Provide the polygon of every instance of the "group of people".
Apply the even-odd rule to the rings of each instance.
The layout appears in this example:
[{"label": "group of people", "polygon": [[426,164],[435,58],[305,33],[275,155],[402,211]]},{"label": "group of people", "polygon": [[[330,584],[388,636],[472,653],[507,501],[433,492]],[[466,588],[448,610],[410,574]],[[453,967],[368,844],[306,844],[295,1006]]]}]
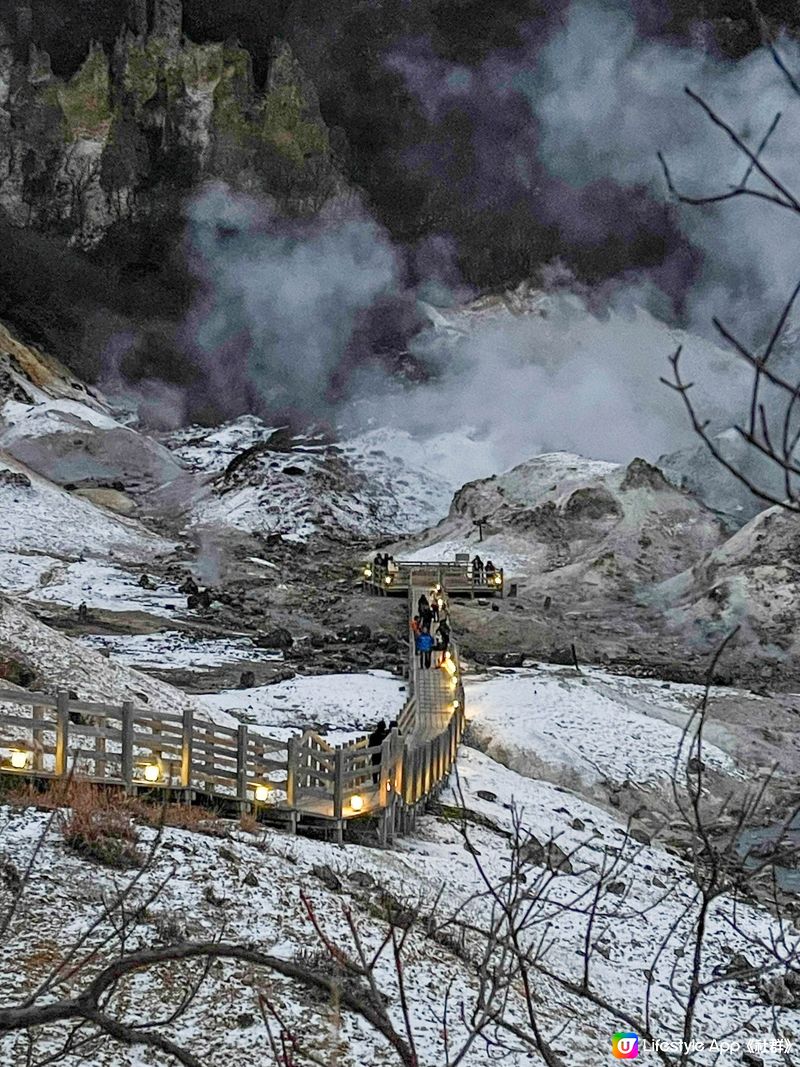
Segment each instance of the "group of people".
[{"label": "group of people", "polygon": [[395,562],[394,557],[386,553],[377,553],[372,564],[376,569],[381,570],[392,571],[397,569],[397,565]]},{"label": "group of people", "polygon": [[484,564],[480,557],[476,554],[471,563],[471,573],[473,582],[491,584],[497,571],[496,567],[490,559]]},{"label": "group of people", "polygon": [[[417,613],[410,623],[415,642],[415,649],[419,656],[420,668],[430,669],[434,650],[441,653],[440,663],[449,648],[451,631],[449,620],[449,612],[446,599],[440,586],[431,589],[429,596],[422,594],[418,600]],[[432,630],[435,622],[436,628]]]}]

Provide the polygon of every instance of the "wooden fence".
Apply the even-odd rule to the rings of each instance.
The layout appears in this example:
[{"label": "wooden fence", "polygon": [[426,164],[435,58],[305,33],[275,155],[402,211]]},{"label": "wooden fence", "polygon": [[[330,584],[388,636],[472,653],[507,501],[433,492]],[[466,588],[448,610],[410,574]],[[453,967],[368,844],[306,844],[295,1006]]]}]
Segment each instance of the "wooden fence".
[{"label": "wooden fence", "polygon": [[[238,802],[242,810],[258,796],[274,795],[276,801],[287,799],[288,744],[250,730],[247,725],[228,727],[196,717],[191,708],[179,715],[136,708],[132,702],[110,705],[74,700],[64,691],[55,695],[0,689],[0,705],[11,704],[15,711],[0,711],[0,749],[10,754],[0,760],[0,770],[32,775],[37,778],[60,778],[69,773],[94,783],[121,786],[131,793],[140,788],[165,789],[179,793],[182,800],[191,801],[201,795],[218,796]],[[15,761],[24,765],[15,769]]]},{"label": "wooden fence", "polygon": [[[146,791],[189,803],[208,798],[283,821],[295,832],[298,822],[332,824],[337,840],[341,841],[345,824],[355,818],[378,815],[380,836],[383,841],[412,826],[418,809],[449,776],[464,729],[464,690],[459,680],[446,727],[434,737],[420,737],[418,720],[418,694],[414,692],[414,646],[409,638],[409,694],[396,726],[379,745],[370,746],[368,736],[338,747],[311,730],[282,742],[242,724],[231,728],[197,717],[189,707],[182,713],[155,712],[128,702],[111,705],[74,700],[65,690],[53,695],[0,688],[0,772],[35,780],[59,779],[69,775],[131,793]],[[450,655],[459,676],[458,651],[454,644]]]}]

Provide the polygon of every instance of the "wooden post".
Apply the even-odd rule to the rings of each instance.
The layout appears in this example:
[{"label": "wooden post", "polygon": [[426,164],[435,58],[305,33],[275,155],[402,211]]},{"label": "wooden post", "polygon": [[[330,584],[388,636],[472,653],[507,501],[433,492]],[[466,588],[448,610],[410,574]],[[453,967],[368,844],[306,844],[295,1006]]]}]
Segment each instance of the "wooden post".
[{"label": "wooden post", "polygon": [[[98,734],[95,739],[95,758],[94,763],[95,777],[104,779],[106,776],[106,736]],[[100,717],[93,717],[93,721],[96,728],[100,729],[101,725],[107,728],[108,716],[104,715],[101,722]]]},{"label": "wooden post", "polygon": [[182,720],[182,738],[180,784],[184,792],[184,800],[189,801],[190,796],[193,754],[193,743],[194,715],[192,707],[184,709]]},{"label": "wooden post", "polygon": [[209,793],[214,793],[214,783],[212,779],[214,770],[214,757],[213,728],[206,727],[204,731],[205,747],[205,751],[203,768],[206,776],[204,780],[205,791]]},{"label": "wooden post", "polygon": [[287,746],[287,784],[286,789],[287,797],[286,802],[288,807],[294,807],[296,802],[297,761],[298,759],[297,751],[298,743],[298,738],[295,736],[289,738]]},{"label": "wooden post", "polygon": [[67,770],[69,723],[69,692],[64,690],[59,690],[57,695],[56,724],[55,769],[55,775],[60,776],[66,775]]},{"label": "wooden post", "polygon": [[134,718],[134,705],[132,701],[124,701],[122,705],[121,771],[126,791],[130,793],[133,788],[134,767],[133,750]]},{"label": "wooden post", "polygon": [[344,750],[340,748],[336,748],[334,755],[334,775],[333,798],[333,817],[340,820],[343,816],[344,772]]},{"label": "wooden post", "polygon": [[[41,771],[43,764],[43,757],[42,744],[43,730],[40,728],[33,728],[32,732],[33,748],[32,765],[34,770]],[[44,719],[46,711],[44,707],[36,707],[32,708],[32,714],[34,719]]]},{"label": "wooden post", "polygon": [[237,732],[237,777],[236,781],[237,797],[239,801],[240,811],[245,812],[247,804],[247,763],[248,741],[248,727],[244,724],[239,724]]},{"label": "wooden post", "polygon": [[381,754],[378,789],[378,798],[380,806],[385,808],[390,799],[388,795],[388,790],[390,755],[390,742],[389,738],[385,738],[381,746]]}]

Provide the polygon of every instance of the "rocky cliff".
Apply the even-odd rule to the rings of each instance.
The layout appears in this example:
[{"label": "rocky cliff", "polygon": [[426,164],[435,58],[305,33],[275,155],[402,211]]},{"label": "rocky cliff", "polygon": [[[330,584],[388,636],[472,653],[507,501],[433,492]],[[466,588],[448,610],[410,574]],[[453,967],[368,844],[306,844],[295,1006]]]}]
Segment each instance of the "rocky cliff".
[{"label": "rocky cliff", "polygon": [[132,0],[128,17],[111,49],[92,43],[80,68],[68,78],[54,75],[49,56],[29,36],[30,13],[26,4],[17,5],[15,24],[0,24],[0,206],[15,224],[62,235],[75,245],[91,248],[113,225],[173,211],[178,197],[200,180],[219,178],[248,191],[268,194],[289,214],[313,212],[346,189],[337,161],[341,148],[321,117],[316,92],[286,43],[273,41],[264,90],[255,85],[250,54],[235,41],[195,44],[183,34],[181,0]]}]

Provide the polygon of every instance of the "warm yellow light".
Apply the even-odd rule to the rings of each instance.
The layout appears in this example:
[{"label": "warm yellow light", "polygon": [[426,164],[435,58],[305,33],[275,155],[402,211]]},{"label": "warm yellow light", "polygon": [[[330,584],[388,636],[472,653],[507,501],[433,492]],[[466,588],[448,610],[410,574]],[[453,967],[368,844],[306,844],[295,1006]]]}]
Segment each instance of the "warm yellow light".
[{"label": "warm yellow light", "polygon": [[360,812],[363,808],[364,803],[362,795],[357,794],[351,797],[350,802],[351,809],[355,812]]},{"label": "warm yellow light", "polygon": [[372,575],[372,569],[369,567],[365,567],[363,573],[366,578],[370,578]]},{"label": "warm yellow light", "polygon": [[10,758],[10,762],[13,769],[24,770],[28,764],[30,755],[27,751],[19,749],[15,749],[11,751]]},{"label": "warm yellow light", "polygon": [[496,586],[500,586],[502,583],[502,576],[498,574],[494,577],[494,582]]},{"label": "warm yellow light", "polygon": [[453,701],[453,706],[454,710],[457,710],[460,706],[460,701],[457,699]]},{"label": "warm yellow light", "polygon": [[451,691],[456,691],[458,684],[458,676],[453,676],[450,680],[450,687]]},{"label": "warm yellow light", "polygon": [[384,579],[384,581],[386,585],[390,585],[391,584],[393,580],[393,576],[391,575],[386,575]]},{"label": "warm yellow light", "polygon": [[268,799],[271,787],[267,785],[261,784],[255,787],[254,795],[257,802],[263,802]]},{"label": "warm yellow light", "polygon": [[452,677],[456,674],[457,670],[456,664],[453,661],[449,656],[450,655],[446,653],[442,666],[447,673]]},{"label": "warm yellow light", "polygon": [[160,766],[156,763],[148,763],[144,768],[144,777],[147,782],[154,783],[158,782],[161,777],[161,771]]}]

